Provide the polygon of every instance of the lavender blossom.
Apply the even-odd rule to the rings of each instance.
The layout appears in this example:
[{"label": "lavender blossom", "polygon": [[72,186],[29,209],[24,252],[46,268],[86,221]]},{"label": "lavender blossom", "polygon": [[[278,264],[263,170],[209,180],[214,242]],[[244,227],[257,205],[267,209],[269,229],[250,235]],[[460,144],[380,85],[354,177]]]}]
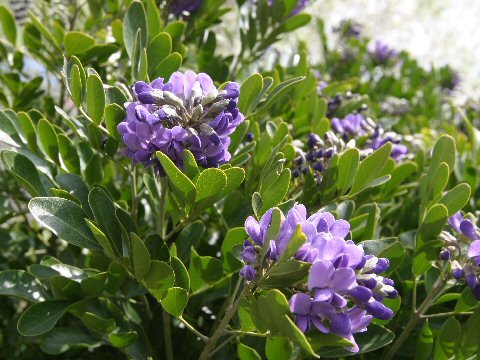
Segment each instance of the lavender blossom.
[{"label": "lavender blossom", "polygon": [[331,121],[331,125],[333,129],[341,135],[352,136],[358,137],[366,134],[374,130],[373,129],[362,114],[348,114],[344,119],[334,118]]},{"label": "lavender blossom", "polygon": [[375,61],[380,63],[384,63],[391,59],[393,59],[397,57],[398,56],[398,52],[396,50],[392,49],[387,45],[378,39],[375,43],[374,47],[371,51],[371,53]]},{"label": "lavender blossom", "polygon": [[202,0],[174,0],[169,2],[169,6],[171,11],[175,16],[179,16],[185,13],[190,14],[191,14],[195,12],[199,9],[202,3]]},{"label": "lavender blossom", "polygon": [[126,103],[127,118],[118,125],[118,129],[126,146],[125,155],[131,158],[135,164],[140,162],[147,166],[154,165],[161,175],[164,174],[159,162],[154,156],[156,151],[160,151],[167,155],[180,169],[183,165],[183,150],[187,149],[192,152],[198,164],[204,167],[217,167],[229,161],[231,156],[227,149],[231,141],[229,136],[244,119],[237,106],[239,93],[239,84],[232,82],[228,83],[223,90],[218,90],[209,76],[203,73],[197,74],[189,70],[185,74],[178,72],[173,73],[166,84],[163,78],[156,79],[150,84],[143,82],[137,82],[132,88],[137,101]]},{"label": "lavender blossom", "polygon": [[383,137],[377,137],[372,140],[370,145],[373,150],[377,150],[378,149],[388,142],[392,143],[392,151],[390,156],[396,161],[399,161],[405,158],[409,152],[409,150],[407,146],[401,143],[399,139],[395,138],[395,137],[392,133],[390,136],[387,134]]},{"label": "lavender blossom", "polygon": [[[272,214],[279,209],[269,209],[258,222],[253,216],[246,220],[245,227],[250,239],[245,241],[242,253],[242,258],[246,264],[239,274],[249,281],[253,281],[261,273],[264,266],[270,266],[278,260],[287,247],[298,225],[300,226],[307,239],[294,256],[296,259],[311,263],[307,285],[308,293],[297,292],[290,298],[290,308],[295,317],[295,322],[301,331],[307,332],[315,328],[322,333],[333,333],[349,340],[353,345],[347,349],[353,352],[360,351],[352,334],[365,331],[372,318],[387,320],[393,316],[393,312],[381,302],[386,298],[393,298],[397,296],[393,281],[380,275],[389,268],[389,260],[365,254],[362,246],[345,239],[350,233],[350,224],[344,220],[336,220],[332,214],[320,211],[308,217],[306,209],[302,204],[296,204],[288,213],[286,217],[280,213],[280,225],[276,232],[271,230]],[[311,144],[318,140],[311,136]],[[262,256],[265,248],[269,250]]]}]

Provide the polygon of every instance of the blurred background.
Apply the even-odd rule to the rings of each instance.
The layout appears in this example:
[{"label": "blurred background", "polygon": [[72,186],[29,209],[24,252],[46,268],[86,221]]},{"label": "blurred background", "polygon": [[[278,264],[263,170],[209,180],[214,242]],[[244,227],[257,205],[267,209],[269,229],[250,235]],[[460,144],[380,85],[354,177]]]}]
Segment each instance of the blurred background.
[{"label": "blurred background", "polygon": [[[396,49],[409,51],[424,66],[450,64],[460,75],[462,81],[456,95],[463,98],[468,95],[475,98],[480,85],[480,1],[464,0],[401,0],[311,0],[307,12],[317,17],[322,18],[326,25],[326,29],[330,34],[333,28],[343,19],[352,19],[362,24],[364,33],[373,39],[379,39]],[[307,42],[311,52],[312,60],[321,55],[320,49],[316,49],[316,44],[321,44],[316,36],[317,31],[310,31],[317,25],[313,21],[309,28],[303,28],[297,36]]]}]

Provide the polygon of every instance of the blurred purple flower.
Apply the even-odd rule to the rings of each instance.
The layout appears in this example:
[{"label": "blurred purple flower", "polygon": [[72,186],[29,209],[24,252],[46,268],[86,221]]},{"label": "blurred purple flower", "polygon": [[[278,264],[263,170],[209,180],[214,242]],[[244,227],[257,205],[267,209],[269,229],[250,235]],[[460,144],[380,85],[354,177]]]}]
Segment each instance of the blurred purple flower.
[{"label": "blurred purple flower", "polygon": [[201,5],[202,4],[202,0],[173,0],[169,2],[169,6],[171,11],[174,15],[179,16],[186,12],[190,14],[191,14],[197,11]]},{"label": "blurred purple flower", "polygon": [[380,63],[383,63],[398,56],[398,52],[395,50],[390,48],[388,45],[384,43],[380,40],[376,40],[374,47],[371,51],[371,53],[376,61]]},{"label": "blurred purple flower", "polygon": [[232,82],[228,83],[223,90],[218,90],[209,76],[203,73],[197,74],[189,70],[185,74],[178,72],[173,73],[167,83],[163,82],[163,78],[159,78],[148,84],[144,82],[137,82],[132,88],[137,101],[126,103],[127,118],[118,125],[118,129],[127,148],[125,154],[135,162],[142,162],[145,166],[154,165],[164,175],[159,162],[154,156],[156,151],[160,151],[167,155],[180,169],[183,165],[183,150],[187,149],[192,152],[198,164],[204,167],[216,167],[229,161],[231,156],[227,149],[231,141],[229,136],[244,119],[237,106],[239,93],[239,84]]},{"label": "blurred purple flower", "polygon": [[472,221],[468,219],[464,219],[460,211],[459,211],[448,219],[449,224],[456,232],[465,236],[471,240],[480,240],[479,233],[480,235],[480,229],[475,225],[474,225]]},{"label": "blurred purple flower", "polygon": [[344,119],[334,118],[331,121],[331,125],[333,130],[342,135],[356,136],[361,136],[366,134],[372,130],[370,125],[367,122],[362,114],[348,114]]},{"label": "blurred purple flower", "polygon": [[387,136],[383,137],[375,137],[371,143],[371,147],[374,151],[378,149],[388,142],[392,142],[392,151],[390,156],[395,160],[399,161],[405,158],[409,152],[409,148],[405,145],[400,143],[400,141],[391,136]]}]

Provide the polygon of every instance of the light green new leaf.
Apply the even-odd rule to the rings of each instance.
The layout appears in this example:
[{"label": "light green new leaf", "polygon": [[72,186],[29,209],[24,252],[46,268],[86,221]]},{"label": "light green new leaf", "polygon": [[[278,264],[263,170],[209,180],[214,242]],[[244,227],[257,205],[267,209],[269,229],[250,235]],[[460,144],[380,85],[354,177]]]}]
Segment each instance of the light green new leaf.
[{"label": "light green new leaf", "polygon": [[16,42],[17,30],[16,25],[15,18],[10,9],[4,5],[0,5],[0,24],[2,28],[3,33],[8,41],[15,47]]},{"label": "light green new leaf", "polygon": [[79,31],[71,31],[64,34],[64,44],[67,57],[74,55],[83,54],[94,46],[96,42],[94,38],[87,34]]},{"label": "light green new leaf", "polygon": [[186,290],[182,288],[177,287],[169,288],[165,298],[161,302],[163,308],[170,314],[175,317],[179,317],[183,312],[187,304],[188,300],[188,294]]}]

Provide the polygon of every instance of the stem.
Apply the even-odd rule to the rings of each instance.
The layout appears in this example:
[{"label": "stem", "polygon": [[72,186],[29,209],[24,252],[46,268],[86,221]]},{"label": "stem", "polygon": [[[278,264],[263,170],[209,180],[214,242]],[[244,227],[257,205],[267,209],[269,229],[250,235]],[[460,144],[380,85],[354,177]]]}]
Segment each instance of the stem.
[{"label": "stem", "polygon": [[[401,346],[407,339],[418,323],[434,301],[444,288],[446,283],[442,276],[440,276],[435,283],[431,291],[424,300],[420,306],[417,311],[415,311],[403,331],[389,350],[385,356],[385,360],[393,359],[396,355],[398,351]],[[411,306],[415,307],[416,303]]]},{"label": "stem", "polygon": [[166,221],[165,217],[166,211],[166,201],[168,181],[165,177],[161,177],[163,178],[160,178],[160,193],[159,214],[158,231],[160,236],[165,240],[166,226]]},{"label": "stem", "polygon": [[229,343],[232,339],[236,337],[236,335],[232,335],[228,338],[213,350],[210,354],[210,356],[212,356],[222,348]]},{"label": "stem", "polygon": [[196,329],[187,321],[182,317],[181,316],[177,319],[179,319],[179,321],[183,323],[187,329],[188,329],[203,340],[205,342],[209,340],[209,338],[201,333]]},{"label": "stem", "polygon": [[137,210],[137,187],[136,180],[137,174],[135,165],[132,162],[131,169],[132,174],[131,191],[131,214],[133,218],[135,223],[137,223],[137,218],[136,214]]},{"label": "stem", "polygon": [[163,308],[162,310],[162,314],[164,333],[165,347],[166,359],[169,360],[174,360],[173,353],[172,339],[171,332],[171,325],[170,316]]},{"label": "stem", "polygon": [[462,312],[457,312],[453,311],[451,312],[447,312],[434,314],[424,315],[420,316],[423,318],[434,318],[438,317],[457,316],[465,316],[472,315],[473,313],[472,311]]},{"label": "stem", "polygon": [[[210,358],[212,350],[213,350],[215,345],[218,341],[225,333],[225,329],[232,318],[235,314],[239,306],[242,295],[240,295],[234,302],[234,296],[232,296],[223,318],[218,327],[213,334],[206,344],[201,354],[200,355],[199,360],[205,360]],[[245,287],[242,294],[248,290],[248,287]]]}]

